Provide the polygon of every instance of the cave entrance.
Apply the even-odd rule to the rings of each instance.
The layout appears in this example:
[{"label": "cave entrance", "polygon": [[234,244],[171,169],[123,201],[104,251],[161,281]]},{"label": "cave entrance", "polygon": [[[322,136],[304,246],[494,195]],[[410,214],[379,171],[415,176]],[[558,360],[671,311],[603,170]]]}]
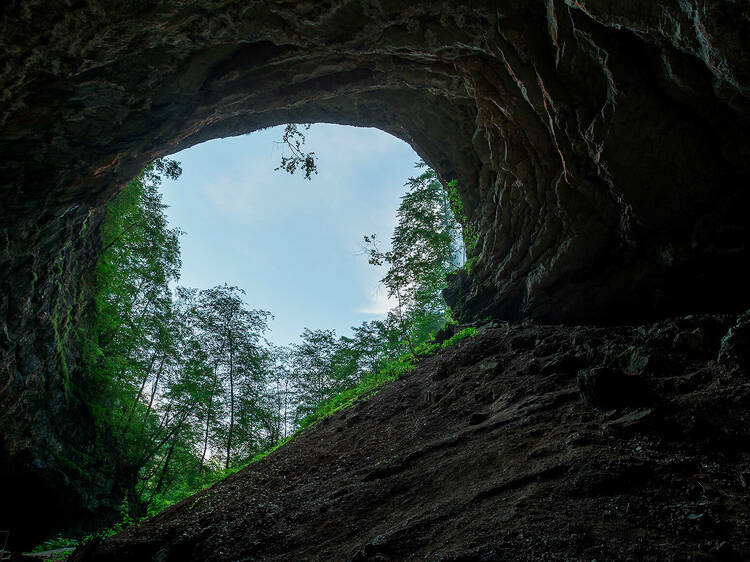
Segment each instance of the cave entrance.
[{"label": "cave entrance", "polygon": [[[150,165],[107,206],[101,233],[101,255],[96,268],[95,311],[92,331],[84,337],[84,371],[99,382],[99,396],[89,399],[97,429],[114,436],[131,471],[125,522],[154,513],[270,452],[288,438],[414,368],[417,362],[440,349],[442,342],[459,334],[442,297],[447,275],[462,266],[464,233],[452,211],[461,207],[456,185],[444,186],[405,143],[379,130],[318,124],[306,132],[305,154],[315,153],[319,174],[293,176],[274,168],[283,156],[280,128],[199,145]],[[176,178],[177,162],[184,168],[177,184],[160,190],[165,178]],[[376,290],[380,278],[385,288]]]}]

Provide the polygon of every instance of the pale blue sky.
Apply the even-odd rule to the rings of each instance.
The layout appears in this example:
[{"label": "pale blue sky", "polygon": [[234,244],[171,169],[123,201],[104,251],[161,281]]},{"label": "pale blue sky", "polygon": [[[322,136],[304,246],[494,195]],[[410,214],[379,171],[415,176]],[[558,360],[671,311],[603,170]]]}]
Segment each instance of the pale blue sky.
[{"label": "pale blue sky", "polygon": [[268,338],[281,346],[296,340],[305,327],[333,329],[341,336],[363,321],[383,317],[387,307],[385,289],[377,285],[383,273],[367,263],[361,247],[363,234],[377,233],[381,239],[388,240],[395,224],[395,214],[407,179],[420,173],[413,166],[419,158],[407,144],[376,129],[317,124],[307,131],[305,150],[316,151],[319,173],[308,182],[299,171],[295,176],[275,170],[281,159],[283,127],[271,128],[248,135],[210,141],[171,156],[182,163],[183,174],[177,182],[166,182],[163,192],[170,222],[187,233],[181,238],[183,268],[180,285],[205,289],[225,282],[244,288],[249,307],[268,310],[275,316]]}]

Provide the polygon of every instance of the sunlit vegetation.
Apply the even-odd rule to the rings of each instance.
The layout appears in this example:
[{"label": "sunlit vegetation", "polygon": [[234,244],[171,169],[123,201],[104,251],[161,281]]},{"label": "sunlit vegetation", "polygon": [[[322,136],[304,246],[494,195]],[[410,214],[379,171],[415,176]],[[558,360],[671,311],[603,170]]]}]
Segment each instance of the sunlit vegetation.
[{"label": "sunlit vegetation", "polygon": [[133,476],[122,505],[121,520],[110,532],[153,514],[261,458],[332,413],[349,406],[413,370],[421,359],[475,332],[468,327],[446,342],[436,343],[431,335],[449,320],[449,313],[441,296],[446,274],[463,264],[462,229],[453,216],[448,195],[431,169],[409,180],[398,211],[398,223],[386,250],[375,233],[364,237],[371,264],[387,266],[382,282],[396,304],[383,320],[368,321],[352,329],[352,336],[339,336],[331,329],[306,329],[295,344],[283,348],[270,343],[267,324],[272,312],[250,308],[242,288],[227,284],[205,289],[175,287],[180,271],[179,230],[169,226],[159,190],[163,178],[177,179],[181,172],[178,162],[158,159],[129,184],[110,205],[102,231],[102,251],[97,270],[95,330],[85,338],[85,369],[100,382],[101,393],[92,400],[101,435],[114,435]]}]

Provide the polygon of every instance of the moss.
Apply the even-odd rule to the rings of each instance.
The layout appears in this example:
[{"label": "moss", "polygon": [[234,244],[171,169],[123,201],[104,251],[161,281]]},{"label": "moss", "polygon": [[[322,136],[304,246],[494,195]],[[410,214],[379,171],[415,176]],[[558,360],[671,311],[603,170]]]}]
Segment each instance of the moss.
[{"label": "moss", "polygon": [[458,188],[456,180],[452,180],[447,185],[449,203],[456,219],[462,226],[462,233],[465,249],[468,254],[474,252],[477,246],[479,235],[478,231],[474,225],[470,224],[468,219],[465,214],[462,196]]},{"label": "moss", "polygon": [[79,234],[82,235],[87,231],[88,227],[88,222],[94,211],[93,207],[88,211],[87,215],[82,222],[81,228]]},{"label": "moss", "polygon": [[64,327],[61,335],[59,314],[57,310],[53,313],[52,320],[55,342],[55,346],[60,362],[60,366],[63,376],[63,387],[66,400],[69,396],[70,378],[70,374],[67,362],[67,356],[65,346],[67,342],[67,338],[70,327],[70,310],[66,312]]},{"label": "moss", "polygon": [[87,482],[93,482],[94,478],[87,467],[93,464],[91,457],[79,450],[74,448],[70,448],[71,456],[55,453],[54,456],[65,468],[74,473]]},{"label": "moss", "polygon": [[[70,333],[72,329],[72,311],[78,300],[74,297],[73,302],[68,305],[64,303],[66,291],[63,282],[65,267],[65,257],[73,245],[69,240],[59,255],[56,264],[57,275],[56,284],[58,294],[51,318],[55,341],[55,347],[60,363],[60,367],[63,377],[63,387],[65,396],[67,401],[70,394],[70,370],[68,364],[66,346],[69,340]],[[64,312],[60,311],[64,308]]]},{"label": "moss", "polygon": [[398,454],[393,456],[379,461],[374,465],[377,466],[389,466],[396,463],[399,458]]}]

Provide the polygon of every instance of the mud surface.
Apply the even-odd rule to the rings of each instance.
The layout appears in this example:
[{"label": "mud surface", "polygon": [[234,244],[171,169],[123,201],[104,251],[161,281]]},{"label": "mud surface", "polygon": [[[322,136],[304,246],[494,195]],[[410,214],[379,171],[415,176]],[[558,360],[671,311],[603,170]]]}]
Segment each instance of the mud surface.
[{"label": "mud surface", "polygon": [[[750,379],[739,363],[717,363],[722,338],[737,319],[717,316],[685,318],[646,326],[615,328],[496,325],[424,362],[416,371],[374,397],[321,423],[272,455],[135,528],[77,554],[76,560],[406,560],[750,560],[750,408]],[[600,409],[591,404],[603,396],[612,402]]]}]

